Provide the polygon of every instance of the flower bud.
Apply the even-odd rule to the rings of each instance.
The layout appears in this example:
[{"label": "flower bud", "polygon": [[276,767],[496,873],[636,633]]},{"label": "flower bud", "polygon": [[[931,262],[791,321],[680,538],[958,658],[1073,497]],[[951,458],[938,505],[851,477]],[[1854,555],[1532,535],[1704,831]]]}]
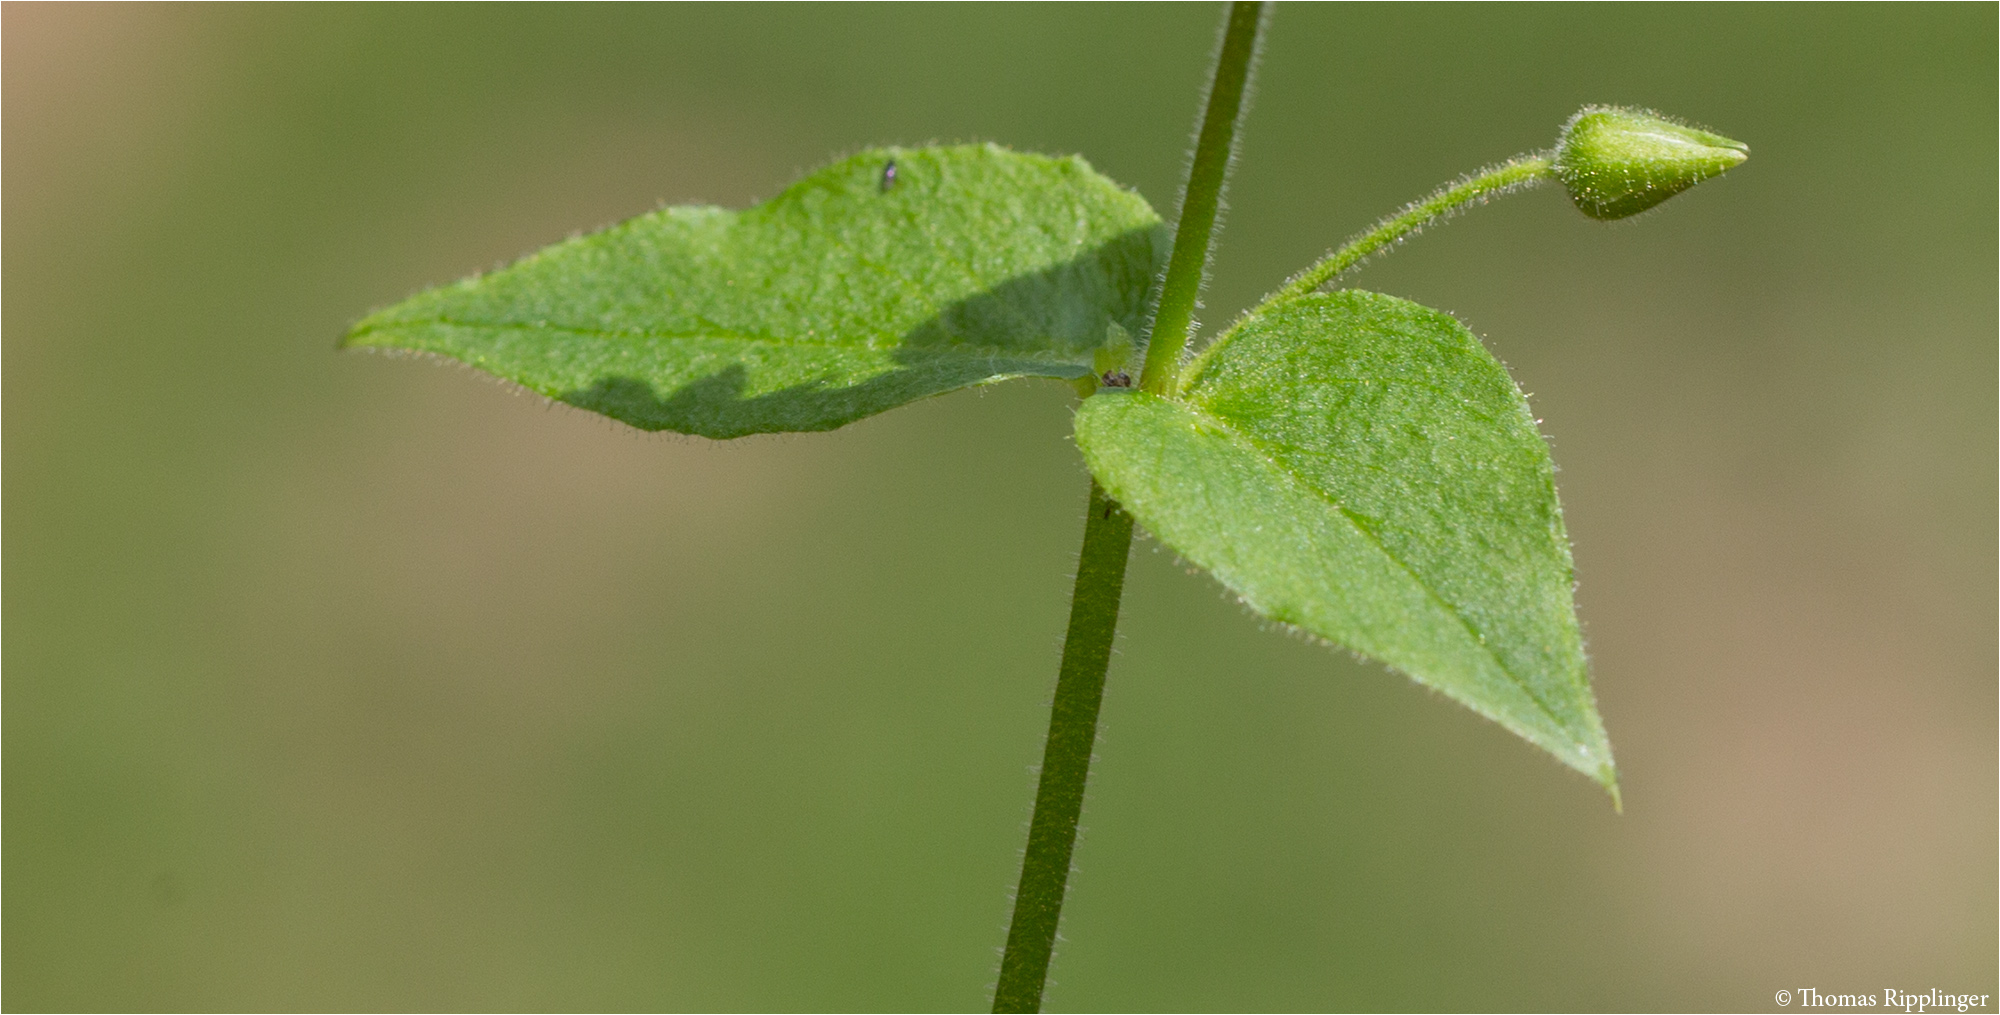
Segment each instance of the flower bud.
[{"label": "flower bud", "polygon": [[1651,112],[1614,107],[1586,107],[1567,123],[1558,142],[1552,167],[1578,208],[1591,217],[1604,220],[1623,218],[1644,211],[1705,179],[1716,176],[1748,159],[1747,145],[1718,135],[1692,128]]}]

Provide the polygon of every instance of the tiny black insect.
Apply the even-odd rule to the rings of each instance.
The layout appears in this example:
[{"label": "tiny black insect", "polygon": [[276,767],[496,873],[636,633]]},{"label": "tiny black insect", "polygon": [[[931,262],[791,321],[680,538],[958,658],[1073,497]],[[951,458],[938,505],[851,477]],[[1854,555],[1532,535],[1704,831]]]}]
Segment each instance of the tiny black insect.
[{"label": "tiny black insect", "polygon": [[1132,384],[1132,380],[1129,374],[1121,370],[1112,370],[1104,373],[1100,379],[1103,386],[1108,387],[1129,388]]},{"label": "tiny black insect", "polygon": [[885,165],[882,171],[880,188],[884,193],[894,187],[897,181],[897,168],[896,163],[892,158]]}]

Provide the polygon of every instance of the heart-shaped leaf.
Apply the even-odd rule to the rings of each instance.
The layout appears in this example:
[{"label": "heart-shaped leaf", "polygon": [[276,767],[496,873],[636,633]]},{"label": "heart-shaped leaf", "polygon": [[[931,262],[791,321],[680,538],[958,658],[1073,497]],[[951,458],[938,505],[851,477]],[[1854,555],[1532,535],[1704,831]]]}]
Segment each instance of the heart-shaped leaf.
[{"label": "heart-shaped leaf", "polygon": [[1390,296],[1348,290],[1284,301],[1247,318],[1193,364],[1177,399],[1112,389],[1086,400],[1076,416],[1076,438],[1096,478],[1155,536],[1213,574],[1260,613],[1375,658],[1464,703],[1617,792],[1612,753],[1593,701],[1572,595],[1573,573],[1547,449],[1519,389],[1469,331],[1451,316]]},{"label": "heart-shaped leaf", "polygon": [[1094,350],[1138,331],[1145,298],[1166,249],[1159,218],[1144,199],[1098,174],[1080,158],[1057,159],[979,145],[866,151],[810,175],[770,201],[741,213],[713,207],[671,207],[548,248],[504,269],[428,291],[359,322],[345,343],[447,355],[554,398],[646,428],[717,437],[833,428],[910,401],[970,385],[1019,376],[1074,378],[1091,375]]}]

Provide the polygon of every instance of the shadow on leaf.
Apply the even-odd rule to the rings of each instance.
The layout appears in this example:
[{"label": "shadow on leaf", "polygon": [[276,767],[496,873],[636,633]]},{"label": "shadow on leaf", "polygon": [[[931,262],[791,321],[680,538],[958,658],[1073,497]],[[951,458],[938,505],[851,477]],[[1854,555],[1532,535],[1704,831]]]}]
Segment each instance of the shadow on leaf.
[{"label": "shadow on leaf", "polygon": [[[720,439],[759,433],[830,430],[909,402],[973,385],[1022,376],[1072,379],[1090,375],[1093,351],[1104,342],[1111,322],[1138,335],[1145,298],[1164,250],[1162,230],[1151,228],[1128,232],[1069,261],[1017,277],[947,307],[905,333],[893,349],[878,352],[852,346],[803,344],[790,348],[790,355],[824,360],[816,380],[755,394],[751,369],[741,360],[721,364],[712,372],[667,391],[635,376],[608,375],[560,395],[563,401],[646,430],[664,430]],[[854,381],[857,372],[877,371]]]}]

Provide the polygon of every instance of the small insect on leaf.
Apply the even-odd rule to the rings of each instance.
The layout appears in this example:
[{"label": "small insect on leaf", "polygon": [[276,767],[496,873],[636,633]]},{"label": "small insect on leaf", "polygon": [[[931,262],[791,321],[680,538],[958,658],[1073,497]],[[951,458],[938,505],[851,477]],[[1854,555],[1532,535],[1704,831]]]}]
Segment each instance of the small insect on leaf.
[{"label": "small insect on leaf", "polygon": [[895,160],[891,159],[886,162],[881,177],[880,188],[883,192],[887,192],[895,186],[897,179],[897,166]]},{"label": "small insect on leaf", "polygon": [[1111,370],[1103,373],[1100,379],[1104,387],[1127,388],[1132,387],[1132,378],[1128,373],[1122,370]]}]

